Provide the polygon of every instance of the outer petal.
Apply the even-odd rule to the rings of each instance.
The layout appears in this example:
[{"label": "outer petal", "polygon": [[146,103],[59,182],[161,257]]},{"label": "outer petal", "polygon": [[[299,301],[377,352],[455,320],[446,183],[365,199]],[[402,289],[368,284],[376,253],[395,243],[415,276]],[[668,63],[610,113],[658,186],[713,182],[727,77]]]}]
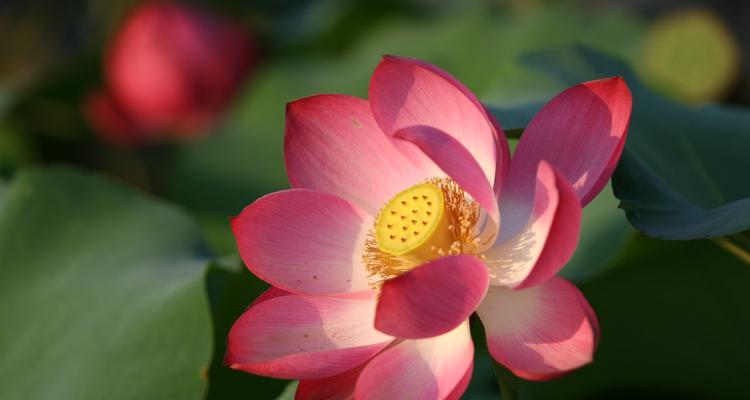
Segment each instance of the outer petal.
[{"label": "outer petal", "polygon": [[597,316],[595,312],[583,294],[576,288],[575,292],[576,292],[581,307],[585,313],[588,320],[591,325],[594,334],[595,342],[595,346],[598,346],[601,333],[600,327]]},{"label": "outer petal", "polygon": [[282,289],[272,286],[262,293],[252,302],[248,308],[252,307],[258,304],[274,298],[281,297],[293,294]]},{"label": "outer petal", "polygon": [[523,378],[535,380],[541,380],[556,376],[584,365],[592,361],[596,340],[595,322],[589,318],[590,308],[576,287],[561,278],[553,277],[544,284],[528,289],[516,291],[506,288],[492,287],[484,301],[477,311],[485,327],[489,350],[494,359],[504,365]]},{"label": "outer petal", "polygon": [[370,290],[366,271],[360,260],[367,230],[372,226],[372,219],[352,203],[332,195],[304,189],[293,189],[270,194],[259,199],[243,210],[241,214],[232,220],[232,228],[242,259],[253,273],[275,286],[296,293],[319,294],[335,294]]},{"label": "outer petal", "polygon": [[[315,380],[304,380],[300,382],[295,395],[295,400],[354,400],[356,383],[362,371],[368,364],[363,365],[333,377]],[[445,399],[448,400],[459,400],[468,387],[472,378],[473,368],[473,361],[466,370],[462,378]]]},{"label": "outer petal", "polygon": [[487,290],[489,283],[487,269],[482,261],[471,255],[446,256],[425,264],[384,283],[380,293],[375,320],[376,329],[393,336],[404,338],[422,338],[440,335],[453,330],[470,316],[482,300]]},{"label": "outer petal", "polygon": [[341,95],[318,95],[294,101],[287,106],[285,137],[285,158],[289,180],[294,187],[309,188],[335,195],[356,203],[371,215],[376,215],[380,207],[396,193],[431,176],[435,167],[421,160],[407,160],[403,154],[394,147],[375,122],[367,101],[353,97]]},{"label": "outer petal", "polygon": [[469,330],[468,321],[447,334],[427,339],[406,340],[380,353],[369,362],[362,372],[357,382],[355,399],[399,399],[408,400],[417,399],[430,400],[460,397],[460,387],[466,384],[466,376],[472,367],[474,349]]},{"label": "outer petal", "polygon": [[295,396],[295,400],[353,400],[357,380],[367,363],[338,375],[327,378],[314,380],[302,380],[299,384]]},{"label": "outer petal", "polygon": [[632,99],[629,89],[622,78],[616,77],[581,84],[568,89],[553,99],[541,109],[526,128],[513,156],[509,174],[509,184],[519,186],[533,182],[532,177],[539,162],[544,159],[551,164],[571,183],[583,205],[591,201],[601,190],[612,174],[622,152],[632,109]]},{"label": "outer petal", "polygon": [[285,379],[319,379],[339,374],[361,364],[386,346],[392,338],[377,331],[373,327],[376,295],[373,291],[368,299],[347,299],[332,297],[293,295],[280,296],[263,301],[250,308],[236,321],[229,334],[225,361],[230,367],[256,374]]},{"label": "outer petal", "polygon": [[484,220],[478,222],[479,228],[480,245],[477,251],[480,252],[495,241],[500,223],[500,217],[496,197],[492,186],[483,173],[480,166],[469,151],[455,138],[440,130],[429,126],[412,126],[400,130],[395,133],[395,137],[414,143],[420,149],[438,166],[471,196],[479,204],[483,211]]},{"label": "outer petal", "polygon": [[372,75],[369,91],[369,98],[375,119],[386,135],[391,135],[403,128],[416,125],[425,125],[434,127],[448,133],[465,146],[479,163],[490,182],[494,182],[496,163],[496,132],[483,106],[469,90],[449,74],[430,64],[415,60],[390,56],[385,56]]},{"label": "outer petal", "polygon": [[472,376],[473,372],[473,359],[472,362],[464,374],[461,380],[454,388],[452,392],[446,397],[446,400],[460,400],[462,396],[467,389],[471,381]]},{"label": "outer petal", "polygon": [[579,235],[582,209],[573,189],[567,181],[548,164],[544,161],[539,164],[536,179],[536,188],[534,194],[513,192],[514,187],[508,188],[510,192],[503,197],[501,204],[501,213],[503,225],[498,241],[485,254],[493,285],[508,286],[518,288],[530,287],[544,282],[559,271],[567,262],[575,251]]}]

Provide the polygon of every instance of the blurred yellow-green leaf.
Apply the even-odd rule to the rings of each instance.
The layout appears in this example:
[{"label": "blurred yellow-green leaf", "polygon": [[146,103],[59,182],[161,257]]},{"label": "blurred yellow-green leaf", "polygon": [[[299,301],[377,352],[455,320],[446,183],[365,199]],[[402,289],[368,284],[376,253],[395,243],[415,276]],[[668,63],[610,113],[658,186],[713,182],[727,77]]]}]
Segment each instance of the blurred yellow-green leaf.
[{"label": "blurred yellow-green leaf", "polygon": [[739,46],[730,30],[718,17],[709,10],[696,8],[665,15],[654,22],[646,32],[637,66],[646,83],[658,89],[661,93],[688,103],[698,103],[718,100],[727,95],[730,87],[738,77],[740,66],[740,51]]}]

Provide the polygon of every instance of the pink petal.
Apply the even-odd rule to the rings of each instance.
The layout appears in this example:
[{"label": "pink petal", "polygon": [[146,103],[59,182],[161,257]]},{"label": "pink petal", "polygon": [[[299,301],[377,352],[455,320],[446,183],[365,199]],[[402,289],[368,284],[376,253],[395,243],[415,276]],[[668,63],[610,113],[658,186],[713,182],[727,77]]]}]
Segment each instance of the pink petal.
[{"label": "pink petal", "polygon": [[541,285],[521,290],[497,287],[491,287],[485,299],[477,311],[485,327],[489,351],[494,359],[510,369],[519,376],[534,380],[544,380],[559,375],[592,362],[596,341],[595,322],[590,319],[589,313],[594,314],[576,287],[562,278],[553,277]]},{"label": "pink petal", "polygon": [[377,215],[379,208],[398,192],[433,176],[434,168],[423,159],[408,160],[381,131],[373,118],[368,102],[358,98],[341,95],[318,95],[294,101],[287,106],[285,138],[285,158],[288,177],[293,187],[311,189],[336,195],[357,204],[371,215]]},{"label": "pink petal", "polygon": [[302,380],[299,384],[295,396],[295,400],[353,400],[357,380],[367,363],[338,375],[327,378],[312,380]]},{"label": "pink petal", "polygon": [[611,176],[622,152],[632,109],[632,97],[624,80],[618,77],[583,83],[568,89],[553,99],[541,109],[526,128],[513,156],[509,173],[509,185],[530,185],[539,162],[544,159],[554,166],[572,185],[584,206],[598,194]]},{"label": "pink petal", "polygon": [[595,341],[595,348],[598,346],[601,333],[600,327],[597,315],[583,294],[576,288],[575,292],[576,292],[579,303],[585,314],[588,320],[591,325],[594,335]]},{"label": "pink petal", "polygon": [[460,400],[462,396],[467,389],[471,381],[472,376],[473,372],[473,359],[471,364],[470,364],[461,380],[454,388],[452,392],[446,397],[446,400]]},{"label": "pink petal", "polygon": [[389,56],[385,56],[372,75],[369,91],[369,98],[375,120],[387,135],[392,135],[399,130],[410,126],[419,125],[430,126],[448,133],[465,146],[478,162],[490,182],[494,182],[496,163],[496,137],[503,132],[496,132],[483,106],[471,92],[456,79],[433,65],[416,60]]},{"label": "pink petal", "polygon": [[517,193],[512,185],[501,199],[501,213],[503,224],[498,241],[485,252],[486,264],[490,271],[492,285],[524,288],[542,283],[557,273],[567,262],[573,254],[577,245],[579,235],[582,209],[574,190],[561,174],[543,160],[538,166],[535,193]]},{"label": "pink petal", "polygon": [[466,377],[472,367],[474,349],[469,330],[468,322],[465,322],[449,333],[427,339],[406,340],[384,351],[373,358],[363,370],[357,382],[355,399],[422,399],[426,400],[454,398],[460,395],[461,387],[466,384]]},{"label": "pink petal", "polygon": [[478,252],[482,251],[495,240],[500,222],[500,217],[495,192],[477,162],[469,151],[455,138],[440,130],[429,126],[412,126],[400,130],[395,133],[395,137],[414,143],[420,149],[478,203],[484,212],[484,221],[479,223],[479,232],[480,244]]},{"label": "pink petal", "polygon": [[293,294],[289,292],[272,286],[262,293],[251,303],[249,307],[253,307],[255,305],[268,300],[278,297],[286,296]]},{"label": "pink petal", "polygon": [[[362,371],[368,365],[366,363],[360,366],[333,377],[315,380],[304,380],[300,382],[295,395],[295,400],[351,400],[355,399],[355,389],[357,381]],[[472,377],[473,369],[473,361],[472,361],[461,379],[451,392],[445,399],[448,400],[459,400],[469,386]]]},{"label": "pink petal", "polygon": [[250,308],[236,321],[229,334],[225,361],[230,367],[255,374],[284,379],[318,379],[336,375],[363,363],[387,345],[392,338],[373,329],[376,295],[373,291],[370,298],[362,300],[300,295],[289,295],[272,298],[256,304]]},{"label": "pink petal", "polygon": [[232,228],[243,261],[254,274],[273,285],[291,292],[313,294],[335,294],[370,290],[367,271],[363,265],[361,256],[366,234],[372,225],[372,219],[353,204],[332,195],[304,189],[293,189],[269,194],[257,200],[243,210],[241,214],[232,220]]},{"label": "pink petal", "polygon": [[393,336],[403,338],[425,338],[443,334],[452,330],[465,321],[475,310],[487,291],[489,280],[486,266],[477,258],[468,254],[443,257],[413,269],[384,283],[380,293],[375,320],[376,329]]}]

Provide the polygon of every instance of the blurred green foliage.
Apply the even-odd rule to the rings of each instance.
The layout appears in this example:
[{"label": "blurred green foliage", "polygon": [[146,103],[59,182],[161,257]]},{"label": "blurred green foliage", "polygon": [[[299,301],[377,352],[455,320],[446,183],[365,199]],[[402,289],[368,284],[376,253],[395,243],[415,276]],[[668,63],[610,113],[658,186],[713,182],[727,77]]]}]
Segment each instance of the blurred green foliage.
[{"label": "blurred green foliage", "polygon": [[210,353],[211,323],[203,284],[207,255],[197,227],[184,215],[171,207],[101,178],[62,169],[32,170],[18,174],[0,202],[0,318],[3,322],[0,339],[3,356],[0,362],[0,397],[6,399],[56,398],[64,399],[199,398],[205,389],[207,363]]}]

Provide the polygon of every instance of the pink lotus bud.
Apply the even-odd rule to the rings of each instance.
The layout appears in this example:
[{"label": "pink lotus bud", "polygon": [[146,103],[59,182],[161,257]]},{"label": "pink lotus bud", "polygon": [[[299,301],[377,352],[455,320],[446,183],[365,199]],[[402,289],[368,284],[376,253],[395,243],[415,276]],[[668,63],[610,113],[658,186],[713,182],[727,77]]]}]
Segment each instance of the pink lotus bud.
[{"label": "pink lotus bud", "polygon": [[256,47],[249,33],[237,26],[196,9],[180,5],[164,3],[153,3],[138,7],[128,15],[107,49],[104,64],[105,89],[93,92],[84,104],[85,113],[94,130],[107,140],[118,144],[135,145],[172,138],[192,137],[204,133],[224,110],[256,60]]}]

